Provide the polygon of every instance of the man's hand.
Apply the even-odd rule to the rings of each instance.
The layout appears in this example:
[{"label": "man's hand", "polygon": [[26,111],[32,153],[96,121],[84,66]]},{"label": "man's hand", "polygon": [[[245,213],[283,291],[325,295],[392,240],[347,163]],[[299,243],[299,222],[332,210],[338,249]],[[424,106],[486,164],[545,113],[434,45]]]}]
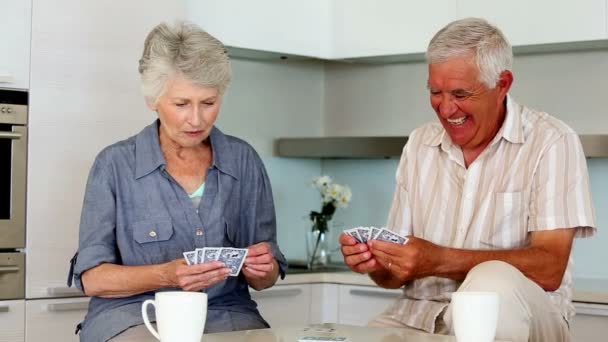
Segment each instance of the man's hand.
[{"label": "man's hand", "polygon": [[186,291],[199,291],[202,289],[208,288],[226,279],[230,271],[222,262],[213,262],[194,265],[188,265],[182,257],[165,264],[165,277],[172,286],[181,288]]},{"label": "man's hand", "polygon": [[428,241],[410,236],[408,236],[408,242],[404,245],[378,240],[372,240],[368,242],[373,258],[395,278],[404,283],[410,280],[433,275],[436,273],[440,263],[441,247],[438,246]]},{"label": "man's hand", "polygon": [[341,245],[341,250],[344,257],[344,261],[351,270],[358,273],[370,273],[379,270],[383,268],[375,259],[366,244],[362,243],[358,243],[356,239],[344,233],[342,233],[339,240]]}]

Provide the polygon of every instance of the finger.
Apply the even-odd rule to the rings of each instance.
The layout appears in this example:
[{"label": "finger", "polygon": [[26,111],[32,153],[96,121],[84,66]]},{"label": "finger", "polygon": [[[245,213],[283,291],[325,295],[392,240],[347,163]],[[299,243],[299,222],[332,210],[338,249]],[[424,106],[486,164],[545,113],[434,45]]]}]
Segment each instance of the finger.
[{"label": "finger", "polygon": [[190,272],[190,274],[199,274],[204,273],[215,270],[220,269],[225,267],[225,264],[221,262],[217,261],[212,261],[214,262],[210,262],[193,265],[187,267],[187,268]]},{"label": "finger", "polygon": [[385,241],[375,240],[370,240],[372,241],[368,241],[368,246],[369,244],[370,249],[382,251],[389,255],[398,256],[402,254],[402,250],[405,245]]},{"label": "finger", "polygon": [[270,263],[266,263],[268,264],[256,264],[246,265],[247,270],[248,269],[264,272],[270,272],[274,270],[274,265]]},{"label": "finger", "polygon": [[272,254],[270,246],[267,242],[262,242],[257,244],[253,245],[248,248],[248,256],[256,256],[264,254]]},{"label": "finger", "polygon": [[184,290],[191,291],[200,291],[201,289],[205,289],[210,287],[220,282],[224,281],[228,278],[228,274],[227,276],[209,278],[204,281],[196,282],[188,285]]},{"label": "finger", "polygon": [[192,284],[208,282],[209,279],[226,277],[230,271],[228,268],[223,267],[221,268],[215,269],[204,273],[200,273],[179,277],[178,284],[182,287],[192,286]]},{"label": "finger", "polygon": [[373,258],[365,262],[361,263],[356,266],[354,270],[359,273],[369,273],[376,270],[378,265],[378,264],[377,260],[373,259]]},{"label": "finger", "polygon": [[272,262],[274,258],[271,254],[265,254],[261,255],[252,257],[248,257],[244,260],[246,265],[253,264],[267,264]]},{"label": "finger", "polygon": [[340,236],[339,241],[341,245],[346,246],[353,246],[353,245],[357,244],[358,241],[351,236],[345,233],[342,233]]},{"label": "finger", "polygon": [[342,246],[342,254],[346,256],[363,253],[369,250],[368,246],[366,244],[358,243],[358,244],[351,246]]},{"label": "finger", "polygon": [[372,258],[372,254],[369,252],[365,252],[363,253],[347,256],[346,255],[344,259],[346,264],[351,266],[355,266],[363,262],[365,262]]},{"label": "finger", "polygon": [[268,274],[268,272],[265,272],[253,269],[249,267],[245,267],[244,269],[243,267],[243,272],[247,277],[252,278],[265,278]]}]

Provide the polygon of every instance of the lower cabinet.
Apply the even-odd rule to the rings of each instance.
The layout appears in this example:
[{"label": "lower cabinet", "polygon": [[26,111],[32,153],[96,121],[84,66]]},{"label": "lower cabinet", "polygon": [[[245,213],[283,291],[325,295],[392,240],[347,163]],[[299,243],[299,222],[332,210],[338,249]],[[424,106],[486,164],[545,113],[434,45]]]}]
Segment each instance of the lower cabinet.
[{"label": "lower cabinet", "polygon": [[62,342],[79,341],[79,337],[75,333],[76,326],[83,320],[86,314],[88,306],[89,298],[64,298],[62,299],[50,299],[28,300],[26,304],[26,322],[25,329],[27,342],[37,342],[41,341],[50,342]]},{"label": "lower cabinet", "polygon": [[0,301],[0,341],[7,342],[21,342],[25,341],[24,333],[25,321],[25,300],[8,300],[6,301]]},{"label": "lower cabinet", "polygon": [[601,304],[575,303],[576,311],[577,312],[571,323],[570,330],[571,330],[572,342],[583,342],[606,341],[608,334],[608,305]]},{"label": "lower cabinet", "polygon": [[306,325],[311,323],[311,303],[313,299],[311,295],[311,284],[301,284],[299,285],[278,285],[262,291],[249,290],[252,297],[258,304],[258,308],[262,316],[272,327],[277,327],[289,325]]},{"label": "lower cabinet", "polygon": [[336,304],[338,308],[338,323],[342,324],[362,326],[366,325],[368,322],[387,309],[402,293],[402,289],[388,290],[377,287],[344,285],[340,285],[338,300]]}]

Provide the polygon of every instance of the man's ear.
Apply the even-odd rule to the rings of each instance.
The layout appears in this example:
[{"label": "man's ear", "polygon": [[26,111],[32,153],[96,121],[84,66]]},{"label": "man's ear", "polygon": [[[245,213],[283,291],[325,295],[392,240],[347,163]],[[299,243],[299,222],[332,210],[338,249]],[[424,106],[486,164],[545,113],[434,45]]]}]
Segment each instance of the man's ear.
[{"label": "man's ear", "polygon": [[508,93],[513,83],[514,79],[512,72],[509,70],[505,70],[500,73],[499,79],[497,83],[497,87],[496,87],[499,91],[499,103],[503,103],[504,99]]},{"label": "man's ear", "polygon": [[145,101],[148,108],[153,111],[157,111],[157,106],[154,100],[148,97],[145,97]]}]

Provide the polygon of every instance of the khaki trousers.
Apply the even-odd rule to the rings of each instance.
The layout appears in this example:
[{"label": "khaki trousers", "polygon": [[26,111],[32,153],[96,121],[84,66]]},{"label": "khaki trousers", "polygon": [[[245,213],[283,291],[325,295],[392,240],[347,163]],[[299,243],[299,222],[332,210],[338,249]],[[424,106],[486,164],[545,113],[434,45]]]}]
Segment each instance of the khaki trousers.
[{"label": "khaki trousers", "polygon": [[[490,261],[479,264],[470,271],[458,291],[490,291],[497,292],[500,297],[500,304],[496,339],[518,342],[551,342],[570,341],[570,333],[567,323],[561,314],[560,309],[551,302],[545,291],[514,267],[504,262],[498,261]],[[454,335],[451,317],[451,304],[437,319],[435,333]],[[382,314],[370,322],[368,326],[381,327],[397,327],[413,329],[386,314]]]}]

